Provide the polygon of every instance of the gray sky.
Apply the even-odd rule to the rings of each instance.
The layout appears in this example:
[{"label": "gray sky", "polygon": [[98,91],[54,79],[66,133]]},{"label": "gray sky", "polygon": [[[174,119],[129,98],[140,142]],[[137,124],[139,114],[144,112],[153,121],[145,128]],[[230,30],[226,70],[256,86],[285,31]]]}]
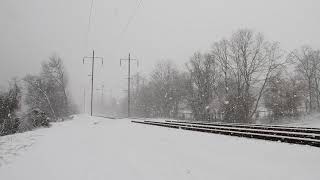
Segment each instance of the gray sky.
[{"label": "gray sky", "polygon": [[[5,84],[7,80],[14,76],[21,77],[28,73],[37,73],[40,68],[40,62],[47,59],[54,52],[58,53],[64,60],[70,78],[71,88],[76,99],[81,102],[81,97],[84,87],[89,88],[89,82],[90,63],[82,64],[82,57],[91,55],[91,51],[94,47],[97,56],[103,56],[105,61],[103,67],[96,67],[96,77],[97,86],[104,82],[106,89],[113,88],[114,95],[120,95],[126,86],[125,73],[126,67],[119,68],[119,58],[126,58],[129,52],[140,61],[139,71],[146,73],[150,71],[155,63],[162,59],[172,59],[178,66],[182,66],[196,50],[204,51],[208,50],[213,42],[229,36],[239,28],[249,28],[264,34],[268,40],[279,41],[283,49],[288,51],[304,45],[309,45],[320,50],[320,41],[319,34],[320,0],[162,0],[141,0],[142,6],[135,10],[138,5],[139,0],[94,0],[93,10],[89,35],[88,34],[88,23],[91,0],[0,0],[0,84]],[[126,30],[125,27],[131,15],[136,14]]]}]

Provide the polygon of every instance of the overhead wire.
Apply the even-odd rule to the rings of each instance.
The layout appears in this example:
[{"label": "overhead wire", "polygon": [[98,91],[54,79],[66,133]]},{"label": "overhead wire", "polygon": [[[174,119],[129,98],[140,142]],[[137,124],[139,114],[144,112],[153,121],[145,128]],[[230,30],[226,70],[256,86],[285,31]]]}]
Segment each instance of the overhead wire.
[{"label": "overhead wire", "polygon": [[93,4],[94,0],[91,0],[90,10],[88,22],[87,34],[86,43],[86,49],[88,49],[89,38],[90,30],[91,23],[91,19],[93,8]]},{"label": "overhead wire", "polygon": [[[142,7],[142,0],[137,0],[137,5],[133,11],[131,15],[128,19],[126,23],[121,32],[120,36],[122,36],[128,29],[131,23],[137,14],[138,10],[138,9]],[[87,34],[86,43],[86,49],[88,49],[89,44],[90,28],[91,30],[92,17],[94,9],[94,0],[91,0],[90,6],[90,10],[88,22]],[[101,66],[100,70],[100,72],[102,68]]]},{"label": "overhead wire", "polygon": [[125,33],[127,30],[132,20],[133,20],[137,13],[139,8],[142,7],[142,2],[141,0],[137,0],[138,4],[129,18],[127,22],[121,32],[121,34]]}]

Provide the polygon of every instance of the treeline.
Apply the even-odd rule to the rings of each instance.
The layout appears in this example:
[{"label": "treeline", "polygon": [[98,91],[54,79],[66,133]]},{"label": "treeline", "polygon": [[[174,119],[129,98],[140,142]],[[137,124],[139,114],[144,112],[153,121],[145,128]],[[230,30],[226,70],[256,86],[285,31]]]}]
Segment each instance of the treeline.
[{"label": "treeline", "polygon": [[[240,29],[230,37],[213,43],[212,47],[206,53],[196,52],[184,66],[184,70],[180,70],[170,61],[159,62],[149,76],[145,77],[138,75],[134,76],[132,104],[134,115],[143,117],[190,118],[196,120],[207,120],[242,123],[251,123],[263,118],[276,122],[287,117],[291,118],[297,117],[302,113],[320,112],[320,51],[306,46],[287,54],[280,48],[279,43],[266,40],[262,34],[246,29]],[[189,114],[190,110],[190,116],[184,116]]]},{"label": "treeline", "polygon": [[23,78],[19,80],[15,79],[11,82],[8,90],[0,93],[0,135],[5,135],[31,130],[41,126],[48,127],[50,122],[54,121],[63,120],[76,111],[74,104],[72,102],[67,90],[68,80],[62,59],[58,55],[54,55],[49,58],[49,60],[42,63],[41,72],[37,75],[27,75]]}]

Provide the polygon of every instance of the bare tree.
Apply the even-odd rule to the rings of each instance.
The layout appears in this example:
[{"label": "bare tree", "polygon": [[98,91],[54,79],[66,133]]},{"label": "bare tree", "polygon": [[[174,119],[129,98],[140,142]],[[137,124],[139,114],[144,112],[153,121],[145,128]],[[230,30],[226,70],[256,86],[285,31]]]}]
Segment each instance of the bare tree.
[{"label": "bare tree", "polygon": [[133,102],[135,114],[140,116],[149,117],[158,117],[177,118],[178,114],[178,107],[181,102],[186,94],[186,89],[184,87],[186,80],[185,74],[179,72],[176,66],[170,61],[162,61],[156,64],[154,71],[153,69],[148,80],[145,78],[138,75],[134,76],[134,85]]},{"label": "bare tree", "polygon": [[27,88],[27,94],[25,99],[27,104],[33,108],[37,108],[41,109],[49,115],[50,114],[55,120],[57,117],[55,111],[53,107],[50,99],[48,94],[47,93],[47,86],[43,80],[40,77],[36,76],[28,75],[23,79],[26,84]]},{"label": "bare tree", "polygon": [[223,71],[224,78],[223,76],[224,81],[224,85],[225,95],[227,96],[229,88],[228,83],[228,76],[230,72],[229,68],[230,69],[231,68],[229,64],[230,58],[230,54],[229,41],[225,39],[215,43],[214,44],[212,48],[212,53],[219,64],[219,66],[221,70],[222,73]]},{"label": "bare tree", "polygon": [[67,80],[64,67],[61,58],[56,55],[54,55],[49,58],[49,61],[43,62],[41,72],[39,76],[33,76],[29,75],[24,78],[24,80],[26,83],[27,90],[26,97],[26,102],[30,108],[38,108],[45,112],[49,116],[56,120],[60,117],[62,119],[68,115],[69,115],[71,106],[70,105],[66,91],[67,84]]},{"label": "bare tree", "polygon": [[176,84],[179,74],[179,72],[174,64],[170,61],[163,61],[159,63],[158,63],[155,68],[153,72],[151,74],[150,84],[153,88],[155,101],[158,111],[158,115],[162,117],[175,117],[177,111],[175,110],[179,96],[178,90]]},{"label": "bare tree", "polygon": [[67,92],[67,83],[68,81],[65,70],[62,60],[58,55],[55,54],[50,57],[49,56],[49,61],[43,62],[42,65],[42,70],[41,75],[45,78],[55,83],[59,88],[60,92],[62,92],[63,97],[63,101],[64,107],[62,108],[66,111],[65,114],[69,114],[70,107],[69,106]]},{"label": "bare tree", "polygon": [[132,112],[134,116],[142,116],[146,117],[147,115],[149,118],[150,114],[148,110],[146,109],[148,105],[147,106],[148,100],[145,99],[150,99],[152,98],[147,95],[148,94],[147,87],[146,82],[147,84],[147,79],[142,75],[140,73],[136,73],[136,74],[132,76],[132,80],[131,82],[132,88],[131,86],[132,93],[131,97],[132,107]]},{"label": "bare tree", "polygon": [[319,100],[320,100],[319,82],[320,76],[319,72],[320,68],[320,53],[307,46],[303,46],[300,50],[295,50],[291,52],[288,56],[288,60],[293,63],[295,64],[295,68],[297,73],[304,79],[307,85],[307,91],[308,97],[307,101],[308,106],[306,106],[307,112],[311,112],[315,110],[315,103],[317,106],[318,110],[320,110],[320,104]]},{"label": "bare tree", "polygon": [[[240,122],[251,122],[253,117],[257,110],[261,98],[264,92],[267,83],[270,78],[282,64],[281,59],[282,53],[279,47],[278,43],[272,43],[264,40],[263,35],[259,33],[255,33],[247,29],[241,29],[232,35],[231,40],[223,40],[214,44],[212,53],[219,63],[219,67],[224,74],[225,87],[226,91],[226,103],[224,107],[229,110],[225,112],[225,118],[231,118]],[[228,92],[229,86],[232,87],[232,92]]]},{"label": "bare tree", "polygon": [[304,82],[300,80],[297,76],[293,77],[284,77],[280,71],[276,76],[272,77],[268,83],[264,97],[264,104],[266,108],[272,112],[271,120],[275,121],[279,121],[286,117],[294,117],[300,115],[298,110],[300,106],[301,108],[303,97]]},{"label": "bare tree", "polygon": [[134,104],[134,108],[136,115],[144,117],[154,117],[159,114],[157,113],[156,113],[159,109],[158,110],[157,100],[155,100],[155,96],[154,95],[155,93],[154,88],[151,84],[150,82],[145,82],[147,83],[141,85],[140,88],[139,92],[136,95],[136,99]]},{"label": "bare tree", "polygon": [[198,52],[192,56],[190,60],[187,64],[187,68],[190,74],[189,93],[188,101],[193,113],[195,120],[210,120],[210,105],[213,97],[214,89],[214,84],[215,86],[217,72],[216,71],[216,63],[215,59],[212,55],[208,54],[202,54]]},{"label": "bare tree", "polygon": [[313,61],[314,65],[316,68],[316,72],[314,77],[315,89],[314,89],[315,91],[317,106],[318,111],[320,111],[320,50],[316,50],[315,52],[314,50]]}]

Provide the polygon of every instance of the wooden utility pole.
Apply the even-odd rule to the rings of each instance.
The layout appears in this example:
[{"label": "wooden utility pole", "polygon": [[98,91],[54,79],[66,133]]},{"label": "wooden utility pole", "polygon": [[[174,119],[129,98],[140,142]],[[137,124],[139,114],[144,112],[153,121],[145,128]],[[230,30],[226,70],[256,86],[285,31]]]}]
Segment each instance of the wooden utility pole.
[{"label": "wooden utility pole", "polygon": [[85,108],[86,104],[86,98],[85,100],[86,97],[85,92],[85,88],[82,90],[84,90],[83,93],[83,111],[85,114],[86,110],[86,106]]},{"label": "wooden utility pole", "polygon": [[128,91],[127,89],[128,93],[128,97],[127,116],[130,117],[130,98],[131,100],[130,95],[130,87],[131,87],[130,83],[131,77],[130,78],[131,74],[130,75],[131,71],[130,73],[131,69],[131,61],[136,61],[138,66],[138,60],[136,59],[131,59],[130,52],[128,58],[129,59],[120,59],[120,66],[122,65],[122,61],[128,61]]},{"label": "wooden utility pole", "polygon": [[93,52],[92,57],[83,57],[83,63],[84,65],[84,61],[87,59],[91,59],[92,61],[92,65],[91,76],[90,74],[91,78],[91,109],[90,114],[92,117],[93,113],[93,94],[94,78],[94,66],[95,58],[98,59],[100,59],[102,62],[103,65],[103,58],[101,57],[95,57],[94,49]]},{"label": "wooden utility pole", "polygon": [[103,101],[104,97],[104,84],[103,86],[102,84],[101,89],[96,89],[97,91],[101,91],[101,105],[104,105],[104,99]]}]

